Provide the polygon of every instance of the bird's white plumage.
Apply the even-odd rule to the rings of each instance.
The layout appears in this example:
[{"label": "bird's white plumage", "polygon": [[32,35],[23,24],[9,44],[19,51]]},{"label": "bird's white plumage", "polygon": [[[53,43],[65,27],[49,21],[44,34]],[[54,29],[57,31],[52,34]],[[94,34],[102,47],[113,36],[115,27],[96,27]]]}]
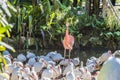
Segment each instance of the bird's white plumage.
[{"label": "bird's white plumage", "polygon": [[44,66],[44,64],[40,62],[35,62],[33,66],[35,71],[36,72],[40,72]]},{"label": "bird's white plumage", "polygon": [[26,60],[26,59],[25,55],[21,54],[20,53],[17,57],[18,60],[22,62],[25,62]]},{"label": "bird's white plumage", "polygon": [[106,61],[111,55],[112,57],[112,55],[111,51],[110,51],[103,53],[99,58],[99,59],[101,63]]},{"label": "bird's white plumage", "polygon": [[66,75],[67,72],[72,71],[73,71],[74,67],[75,67],[73,63],[71,62],[69,62],[69,66],[68,64],[63,72],[63,76]]},{"label": "bird's white plumage", "polygon": [[26,56],[28,59],[31,58],[36,57],[34,53],[28,51]]},{"label": "bird's white plumage", "polygon": [[120,78],[119,73],[120,75],[120,59],[119,58],[111,57],[103,64],[103,65],[102,69],[101,69],[99,74],[97,78],[97,80],[119,80]]},{"label": "bird's white plumage", "polygon": [[66,80],[75,80],[75,75],[73,71],[70,71],[66,73]]},{"label": "bird's white plumage", "polygon": [[31,66],[35,65],[33,64],[36,63],[36,61],[34,57],[32,59],[31,57],[28,61],[28,64]]}]

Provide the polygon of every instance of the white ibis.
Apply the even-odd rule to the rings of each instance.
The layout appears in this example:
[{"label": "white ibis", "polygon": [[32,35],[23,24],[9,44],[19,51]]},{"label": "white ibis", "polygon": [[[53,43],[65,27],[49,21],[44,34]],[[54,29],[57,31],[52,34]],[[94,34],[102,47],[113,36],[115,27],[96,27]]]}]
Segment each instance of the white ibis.
[{"label": "white ibis", "polygon": [[21,73],[22,69],[21,71],[22,68],[18,67],[15,67],[12,72],[11,79],[12,80],[19,80],[21,77],[22,76]]},{"label": "white ibis", "polygon": [[79,69],[82,71],[82,76],[80,77],[84,80],[91,80],[92,77],[90,72],[88,71],[87,67],[83,67]]},{"label": "white ibis", "polygon": [[8,64],[6,68],[5,66],[5,72],[9,72],[7,73],[11,74],[15,66],[12,64]]},{"label": "white ibis", "polygon": [[29,58],[28,63],[30,66],[33,66],[36,61],[35,57],[31,57],[33,58]]},{"label": "white ibis", "polygon": [[44,67],[44,64],[41,62],[35,62],[34,66],[33,64],[34,70],[37,74],[38,76],[39,74]]},{"label": "white ibis", "polygon": [[8,50],[4,50],[6,51],[3,51],[3,55],[11,55],[9,51]]},{"label": "white ibis", "polygon": [[99,74],[98,75],[97,80],[119,80],[120,78],[120,74],[119,76],[120,72],[120,50],[118,50],[113,53],[114,56],[109,57],[107,61],[104,63],[102,68],[101,69]]},{"label": "white ibis", "polygon": [[72,71],[73,71],[73,70],[75,67],[73,63],[71,62],[69,62],[69,66],[68,64],[63,72],[63,76],[66,75],[67,72]]},{"label": "white ibis", "polygon": [[95,71],[95,66],[97,65],[91,64],[90,64],[86,66],[88,70],[88,71],[92,72]]},{"label": "white ibis", "polygon": [[50,54],[52,55],[50,57],[53,61],[58,62],[63,59],[64,59],[60,53],[54,52],[54,54]]},{"label": "white ibis", "polygon": [[54,79],[59,77],[61,75],[62,71],[61,67],[59,66],[61,65],[56,65],[58,66],[53,66],[52,70],[53,69],[54,70],[53,73],[53,77]]},{"label": "white ibis", "polygon": [[28,51],[26,56],[28,59],[31,58],[36,57],[34,53]]},{"label": "white ibis", "polygon": [[21,54],[20,53],[17,57],[18,60],[22,62],[25,62],[26,60],[26,59],[25,55]]},{"label": "white ibis", "polygon": [[109,51],[104,53],[99,57],[100,63],[102,63],[106,61],[111,55],[112,57],[112,53],[109,49]]},{"label": "white ibis", "polygon": [[42,77],[44,78],[40,79],[41,80],[52,80],[50,78]]},{"label": "white ibis", "polygon": [[8,64],[13,62],[11,61],[13,58],[9,51],[7,50],[6,49],[3,53],[4,58],[5,56],[6,61]]},{"label": "white ibis", "polygon": [[41,62],[45,65],[43,66],[46,67],[48,66],[48,62],[45,60],[43,59],[45,58],[40,58],[39,62]]},{"label": "white ibis", "polygon": [[51,78],[49,79],[53,78],[53,72],[54,72],[51,65],[47,65],[49,66],[44,70],[43,71],[41,77],[41,79],[46,78]]},{"label": "white ibis", "polygon": [[74,71],[70,71],[66,73],[66,80],[75,80],[75,76]]},{"label": "white ibis", "polygon": [[34,80],[38,80],[38,76],[36,72],[35,71],[34,67],[32,67],[31,75],[33,79]]},{"label": "white ibis", "polygon": [[48,54],[45,56],[50,57],[55,54],[56,54],[56,51],[52,52],[54,51],[47,53]]},{"label": "white ibis", "polygon": [[[82,76],[82,72],[81,72],[80,68],[75,68],[74,71],[75,76],[76,80],[78,80],[79,80],[81,76]],[[78,79],[78,78],[79,78],[79,79]]]},{"label": "white ibis", "polygon": [[80,62],[79,58],[77,57],[78,58],[73,58],[72,61],[75,66],[78,66]]},{"label": "white ibis", "polygon": [[7,64],[12,64],[12,60],[11,56],[7,55],[4,55],[5,61],[6,59]]},{"label": "white ibis", "polygon": [[97,63],[97,58],[96,57],[92,57],[89,59],[87,59],[86,65],[91,65],[92,64],[96,65]]},{"label": "white ibis", "polygon": [[61,60],[59,64],[65,66],[67,66],[69,64],[70,60],[68,59],[65,59]]},{"label": "white ibis", "polygon": [[14,67],[22,67],[23,69],[24,66],[22,62],[18,61],[14,61],[13,64],[14,65],[16,66]]}]

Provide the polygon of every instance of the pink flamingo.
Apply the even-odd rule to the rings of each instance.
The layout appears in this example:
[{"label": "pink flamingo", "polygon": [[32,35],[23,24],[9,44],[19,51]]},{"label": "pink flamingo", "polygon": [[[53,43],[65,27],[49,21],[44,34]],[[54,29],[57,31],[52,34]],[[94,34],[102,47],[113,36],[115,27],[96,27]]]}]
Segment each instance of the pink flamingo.
[{"label": "pink flamingo", "polygon": [[73,48],[74,42],[74,36],[70,35],[69,32],[68,28],[69,24],[70,23],[66,22],[66,31],[65,36],[63,41],[64,51],[64,59],[66,55],[66,49],[70,50],[69,51],[69,60],[70,58],[70,53]]}]

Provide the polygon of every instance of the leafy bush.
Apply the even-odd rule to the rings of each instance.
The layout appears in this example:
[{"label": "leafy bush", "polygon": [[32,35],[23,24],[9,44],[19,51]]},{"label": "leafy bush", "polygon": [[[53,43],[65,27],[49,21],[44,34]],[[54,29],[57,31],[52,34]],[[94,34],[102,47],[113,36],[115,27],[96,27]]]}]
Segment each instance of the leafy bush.
[{"label": "leafy bush", "polygon": [[[16,14],[12,13],[12,15],[14,15],[10,21],[13,22],[15,22],[15,26],[12,30],[13,35],[19,42],[20,44],[21,37],[25,36],[25,41],[23,41],[23,45],[28,47],[29,39],[30,37],[36,40],[35,41],[33,44],[36,44],[37,49],[39,46],[42,47],[48,48],[52,46],[58,45],[58,47],[62,47],[61,43],[65,33],[66,28],[65,25],[66,20],[68,20],[70,24],[69,29],[71,34],[75,36],[75,47],[86,46],[90,46],[94,47],[97,46],[101,46],[108,47],[108,44],[110,44],[111,40],[112,40],[115,47],[112,46],[114,45],[110,45],[114,48],[118,45],[115,41],[117,40],[118,41],[119,40],[118,35],[119,29],[117,29],[117,23],[113,20],[110,21],[106,18],[103,19],[103,18],[96,17],[95,15],[90,16],[86,13],[85,9],[78,5],[76,6],[78,7],[73,7],[73,0],[65,0],[61,2],[59,1],[61,0],[38,0],[38,2],[37,3],[33,1],[33,2],[28,1],[28,2],[16,0],[12,3],[17,7],[18,11],[18,13]],[[108,22],[110,23],[112,24],[108,24]],[[112,36],[113,34],[114,36],[114,37]],[[106,43],[107,40],[108,43]]]},{"label": "leafy bush", "polygon": [[6,61],[1,53],[3,51],[7,48],[13,51],[14,53],[15,51],[15,49],[1,40],[5,37],[6,37],[6,34],[9,38],[10,36],[10,32],[8,32],[12,30],[11,29],[13,26],[10,24],[9,23],[7,19],[9,17],[11,17],[11,14],[8,8],[8,7],[12,10],[16,12],[16,9],[12,8],[14,7],[8,2],[10,1],[5,0],[1,0],[0,3],[0,69],[2,72],[2,62],[5,66],[6,65]]}]

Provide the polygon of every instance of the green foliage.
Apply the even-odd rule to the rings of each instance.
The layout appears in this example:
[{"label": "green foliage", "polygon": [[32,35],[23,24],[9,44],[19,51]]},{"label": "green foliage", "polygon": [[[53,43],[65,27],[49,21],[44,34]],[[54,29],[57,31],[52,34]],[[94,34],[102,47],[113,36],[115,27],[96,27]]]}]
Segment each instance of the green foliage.
[{"label": "green foliage", "polygon": [[6,67],[7,64],[5,59],[2,55],[1,52],[2,54],[2,50],[3,51],[7,48],[13,51],[14,53],[15,51],[15,49],[1,40],[5,37],[6,37],[7,34],[7,37],[10,37],[10,32],[13,26],[9,23],[7,17],[11,17],[11,14],[8,8],[9,8],[13,11],[16,12],[16,9],[11,5],[9,1],[5,0],[2,1],[0,1],[0,7],[1,5],[0,10],[0,69],[2,72],[2,68],[3,66],[1,65],[5,65]]},{"label": "green foliage", "polygon": [[[11,47],[11,46],[8,45],[9,45],[3,42],[2,42],[2,38],[6,36],[6,33],[8,37],[10,37],[10,32],[9,32],[13,26],[11,24],[8,23],[7,19],[6,19],[6,14],[8,17],[11,17],[11,13],[9,12],[8,6],[10,9],[13,10],[14,12],[16,12],[16,9],[10,3],[9,1],[0,1],[0,5],[1,7],[0,7],[0,51],[4,51],[5,50],[5,47],[12,50],[13,52],[15,52],[14,48]],[[2,9],[4,9],[2,10]],[[5,10],[3,11],[3,10]],[[5,12],[4,12],[5,11]]]},{"label": "green foliage", "polygon": [[[111,45],[112,47],[115,43],[115,46],[118,45],[115,41],[119,41],[119,28],[118,30],[119,25],[114,20],[110,20],[107,18],[102,19],[94,15],[90,16],[87,13],[79,4],[80,4],[80,0],[77,1],[79,2],[77,6],[78,7],[73,7],[73,0],[63,0],[61,4],[60,0],[38,0],[38,1],[35,5],[34,2],[27,1],[29,2],[25,2],[25,1],[20,2],[20,0],[13,0],[13,5],[17,7],[18,11],[18,13],[16,14],[12,13],[12,15],[14,15],[10,21],[13,22],[15,22],[15,26],[12,30],[12,33],[13,31],[15,37],[21,36],[30,37],[34,37],[34,39],[38,38],[39,39],[35,41],[37,46],[43,47],[48,46],[50,46],[46,43],[50,42],[49,43],[54,46],[56,44],[61,44],[61,40],[63,39],[65,32],[66,28],[65,24],[67,20],[70,22],[69,29],[70,34],[74,35],[76,40],[75,42],[82,46],[97,46],[95,45],[103,46],[107,47],[110,42],[113,42],[113,45]],[[26,40],[25,43],[27,43]],[[24,24],[26,25],[23,25]],[[105,42],[106,41],[108,42]]]},{"label": "green foliage", "polygon": [[2,69],[2,68],[3,63],[6,67],[7,63],[5,59],[4,56],[3,57],[1,53],[0,56],[0,72],[4,71]]}]

